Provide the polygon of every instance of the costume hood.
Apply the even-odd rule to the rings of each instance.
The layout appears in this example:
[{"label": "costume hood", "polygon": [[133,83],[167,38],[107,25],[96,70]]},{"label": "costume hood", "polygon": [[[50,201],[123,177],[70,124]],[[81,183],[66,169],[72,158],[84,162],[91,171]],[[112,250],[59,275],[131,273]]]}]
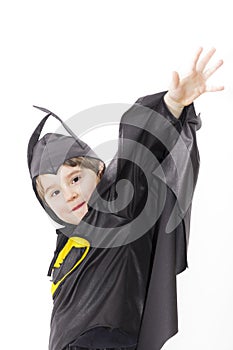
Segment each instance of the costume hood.
[{"label": "costume hood", "polygon": [[[32,135],[29,141],[27,155],[28,165],[34,191],[39,201],[51,218],[58,223],[67,227],[72,225],[61,220],[41,199],[38,194],[36,187],[36,177],[43,174],[56,174],[60,166],[67,160],[73,157],[89,157],[101,160],[97,155],[86,143],[79,139],[67,125],[54,113],[44,108],[36,106],[32,106],[39,109],[47,114],[38,125]],[[43,128],[50,115],[51,116],[55,117],[63,126],[70,136],[68,136],[56,133],[47,133],[41,139],[40,136]]]}]

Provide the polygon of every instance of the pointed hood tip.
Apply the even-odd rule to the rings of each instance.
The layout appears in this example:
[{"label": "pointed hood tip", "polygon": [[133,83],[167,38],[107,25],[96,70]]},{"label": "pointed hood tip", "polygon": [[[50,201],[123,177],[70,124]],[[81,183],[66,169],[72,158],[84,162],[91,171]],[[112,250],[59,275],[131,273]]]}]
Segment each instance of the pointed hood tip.
[{"label": "pointed hood tip", "polygon": [[47,109],[46,108],[34,105],[32,105],[33,107],[38,109],[42,111],[43,112],[51,114],[58,118],[54,113]]},{"label": "pointed hood tip", "polygon": [[36,105],[32,105],[34,108],[40,109],[43,108]]}]

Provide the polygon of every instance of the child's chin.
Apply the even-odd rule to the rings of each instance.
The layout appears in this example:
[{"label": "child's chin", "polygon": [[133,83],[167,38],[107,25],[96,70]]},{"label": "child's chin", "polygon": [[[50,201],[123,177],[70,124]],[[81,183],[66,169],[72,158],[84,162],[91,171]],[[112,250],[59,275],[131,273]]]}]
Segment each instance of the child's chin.
[{"label": "child's chin", "polygon": [[66,219],[65,222],[69,223],[67,224],[78,225],[79,224],[82,219],[83,218],[75,218],[73,219]]},{"label": "child's chin", "polygon": [[82,212],[76,213],[78,214],[74,213],[73,217],[68,221],[70,221],[69,223],[74,225],[78,225],[83,218],[86,214],[88,211],[87,205],[86,208],[83,208]]}]

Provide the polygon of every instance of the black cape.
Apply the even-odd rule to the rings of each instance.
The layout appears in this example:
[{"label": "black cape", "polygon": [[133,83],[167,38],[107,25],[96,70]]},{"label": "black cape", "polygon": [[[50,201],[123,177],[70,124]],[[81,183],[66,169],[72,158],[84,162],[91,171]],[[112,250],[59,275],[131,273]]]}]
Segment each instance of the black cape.
[{"label": "black cape", "polygon": [[[77,227],[63,222],[50,210],[46,207],[39,197],[35,187],[35,179],[37,175],[45,173],[55,173],[64,160],[80,154],[98,158],[96,154],[67,128],[70,137],[54,134],[47,134],[43,139],[39,140],[40,133],[49,115],[59,118],[50,111],[41,109],[48,113],[32,135],[28,148],[28,163],[34,189],[38,199],[50,216],[64,227],[57,230],[57,245],[50,269],[53,273],[53,284],[52,288],[54,304],[51,320],[51,328],[49,350],[61,350],[70,345],[101,349],[118,347],[142,350],[159,350],[166,341],[178,331],[176,283],[176,275],[187,268],[187,250],[189,238],[192,201],[198,175],[200,159],[196,139],[196,132],[201,126],[200,116],[196,114],[193,104],[185,107],[179,119],[175,118],[168,109],[163,99],[165,92],[139,98],[122,116],[119,128],[118,150],[90,198],[88,212]],[[63,146],[58,149],[57,141]],[[64,140],[67,148],[64,153]]]}]

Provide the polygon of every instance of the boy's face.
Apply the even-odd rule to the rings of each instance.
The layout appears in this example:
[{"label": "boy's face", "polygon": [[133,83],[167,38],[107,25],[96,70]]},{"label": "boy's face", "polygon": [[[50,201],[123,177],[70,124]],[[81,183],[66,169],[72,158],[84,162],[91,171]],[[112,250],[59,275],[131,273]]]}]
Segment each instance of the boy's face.
[{"label": "boy's face", "polygon": [[92,170],[78,166],[73,167],[65,165],[62,165],[56,174],[50,174],[40,175],[40,180],[44,190],[44,198],[49,206],[59,218],[68,223],[77,225],[88,211],[87,203],[96,186],[99,181],[99,177]]}]

